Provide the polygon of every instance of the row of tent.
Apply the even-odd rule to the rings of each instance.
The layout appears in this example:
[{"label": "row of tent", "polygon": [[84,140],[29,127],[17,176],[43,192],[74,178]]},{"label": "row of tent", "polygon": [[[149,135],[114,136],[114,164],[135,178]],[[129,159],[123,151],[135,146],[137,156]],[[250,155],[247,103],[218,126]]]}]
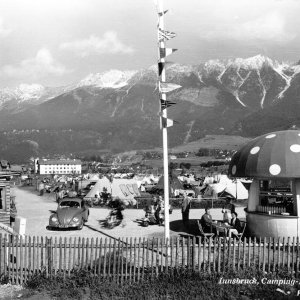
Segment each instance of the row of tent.
[{"label": "row of tent", "polygon": [[[151,176],[138,180],[140,178],[125,179],[113,178],[112,182],[106,177],[98,179],[96,184],[86,196],[85,198],[93,198],[96,194],[100,195],[104,188],[110,193],[112,197],[119,197],[120,199],[129,200],[134,199],[134,197],[140,196],[140,187],[142,182],[149,183],[157,183],[155,187],[157,190],[164,190],[164,178],[162,175],[159,179],[154,177]],[[198,186],[194,188],[196,197],[199,195],[206,197],[215,198],[228,195],[233,197],[239,200],[248,199],[248,190],[245,186],[250,183],[240,179],[231,179],[226,175],[221,175],[221,174],[214,177],[207,177],[205,178],[202,186]],[[169,179],[170,196],[176,196],[184,191],[183,182],[176,176],[172,175]]]},{"label": "row of tent", "polygon": [[101,195],[101,193],[105,190],[106,190],[108,194],[109,192],[113,198],[119,198],[122,200],[126,200],[130,201],[134,200],[134,197],[140,196],[140,194],[136,180],[132,179],[124,179],[114,178],[112,182],[106,177],[102,177],[102,178],[97,180],[96,184],[93,187],[85,197],[85,199],[95,198],[95,195]]},{"label": "row of tent", "polygon": [[[213,177],[211,176],[205,178],[202,185],[194,186],[194,196],[197,197],[200,195],[205,198],[214,198],[223,197],[228,195],[238,200],[248,199],[248,190],[245,186],[251,183],[245,180],[237,179],[231,180],[227,175],[219,174]],[[169,177],[169,186],[171,195],[175,196],[183,192],[184,190],[183,184],[179,177],[173,175]],[[164,189],[164,180],[162,175],[159,180],[157,186],[156,184],[156,189]],[[193,181],[189,182],[193,184]]]}]

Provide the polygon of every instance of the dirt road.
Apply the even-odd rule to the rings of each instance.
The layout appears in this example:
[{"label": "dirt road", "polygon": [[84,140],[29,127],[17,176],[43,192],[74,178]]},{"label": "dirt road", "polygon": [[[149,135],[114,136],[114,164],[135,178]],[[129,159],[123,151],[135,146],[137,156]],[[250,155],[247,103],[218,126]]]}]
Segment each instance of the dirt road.
[{"label": "dirt road", "polygon": [[[164,228],[157,225],[153,225],[145,228],[138,225],[136,220],[144,217],[145,213],[143,210],[135,209],[125,209],[124,213],[125,225],[124,227],[119,226],[112,229],[103,228],[99,222],[104,219],[109,213],[109,209],[99,208],[90,208],[90,215],[88,221],[82,230],[72,230],[56,231],[47,229],[48,221],[52,211],[57,210],[57,204],[55,200],[55,195],[47,193],[40,197],[33,187],[20,187],[14,186],[14,192],[16,196],[16,201],[18,216],[22,217],[26,219],[26,235],[36,236],[59,237],[77,237],[92,238],[110,237],[117,238],[121,237],[135,238],[164,237]],[[170,217],[170,236],[176,236],[188,233],[184,228],[181,221],[181,210],[174,210]],[[200,218],[204,213],[204,209],[191,209],[190,213],[191,227],[191,231],[195,231],[196,224],[195,220]],[[222,219],[221,209],[211,209],[213,219]],[[239,218],[245,218],[245,214],[242,207],[237,207]]]}]

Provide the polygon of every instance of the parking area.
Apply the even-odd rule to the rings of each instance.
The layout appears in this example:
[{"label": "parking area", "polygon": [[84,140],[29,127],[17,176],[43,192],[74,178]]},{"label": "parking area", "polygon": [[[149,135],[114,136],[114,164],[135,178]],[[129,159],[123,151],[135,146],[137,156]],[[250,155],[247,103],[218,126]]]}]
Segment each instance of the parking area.
[{"label": "parking area", "polygon": [[[125,226],[118,226],[112,229],[108,229],[101,226],[101,220],[104,220],[109,213],[109,209],[103,208],[90,208],[90,215],[88,221],[85,225],[82,230],[47,230],[49,218],[52,212],[57,209],[57,205],[54,193],[47,193],[40,197],[37,191],[32,187],[21,187],[15,186],[14,191],[16,198],[16,203],[18,216],[26,219],[26,235],[35,236],[40,236],[70,238],[103,238],[107,237],[116,238],[150,238],[155,237],[159,238],[164,236],[164,226],[153,225],[146,227],[141,227],[137,221],[145,216],[145,212],[141,209],[124,209],[124,216]],[[170,216],[170,236],[179,236],[183,234],[193,234],[197,233],[196,223],[195,220],[200,218],[204,213],[204,209],[190,209],[190,229],[188,230],[183,226],[181,220],[182,218],[180,209],[175,209]],[[213,219],[218,220],[222,219],[221,209],[212,209],[211,212]],[[236,211],[238,212],[239,218],[245,218],[244,207],[237,207]]]}]

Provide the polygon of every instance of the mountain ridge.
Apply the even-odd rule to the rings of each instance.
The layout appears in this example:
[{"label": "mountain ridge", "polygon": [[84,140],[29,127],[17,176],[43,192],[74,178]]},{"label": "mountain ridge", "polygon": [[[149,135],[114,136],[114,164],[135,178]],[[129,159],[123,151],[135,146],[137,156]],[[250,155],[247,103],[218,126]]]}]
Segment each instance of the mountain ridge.
[{"label": "mountain ridge", "polygon": [[[104,149],[114,152],[136,149],[149,149],[161,146],[161,133],[159,127],[159,97],[157,81],[157,66],[153,65],[147,69],[128,71],[112,70],[88,76],[77,83],[63,87],[49,88],[38,85],[21,87],[18,94],[6,89],[5,93],[11,98],[3,101],[3,88],[0,93],[0,155],[8,155],[16,145],[26,148],[26,155],[34,153],[40,156],[70,153],[81,153],[85,151],[100,151]],[[168,117],[179,122],[168,130],[170,147],[188,143],[202,138],[206,135],[236,135],[251,137],[270,131],[283,129],[300,123],[299,117],[300,65],[294,64],[280,63],[264,56],[259,55],[247,59],[213,60],[197,65],[166,64],[167,81],[181,85],[181,88],[168,94],[168,99],[178,104],[168,107]],[[23,96],[19,93],[24,92]]]}]

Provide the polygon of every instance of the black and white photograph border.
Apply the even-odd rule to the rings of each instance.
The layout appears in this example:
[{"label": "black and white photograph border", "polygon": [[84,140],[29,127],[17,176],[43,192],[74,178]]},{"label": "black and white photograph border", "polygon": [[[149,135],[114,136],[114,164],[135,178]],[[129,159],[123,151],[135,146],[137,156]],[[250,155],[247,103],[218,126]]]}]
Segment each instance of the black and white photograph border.
[{"label": "black and white photograph border", "polygon": [[0,0],[0,299],[257,299],[300,298],[299,270],[300,170],[300,74],[300,2],[295,0],[143,0]]}]

